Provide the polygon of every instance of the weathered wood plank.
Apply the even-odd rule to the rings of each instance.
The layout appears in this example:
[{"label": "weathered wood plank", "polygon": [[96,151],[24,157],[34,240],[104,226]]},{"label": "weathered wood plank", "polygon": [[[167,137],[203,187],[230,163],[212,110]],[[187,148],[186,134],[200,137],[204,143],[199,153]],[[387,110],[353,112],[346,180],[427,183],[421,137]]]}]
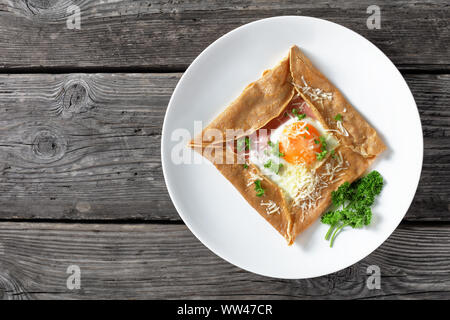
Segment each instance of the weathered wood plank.
[{"label": "weathered wood plank", "polygon": [[0,152],[1,218],[12,217],[44,218],[55,217],[71,219],[76,216],[88,219],[134,218],[173,219],[177,216],[165,189],[160,162],[160,134],[165,110],[171,93],[180,75],[141,75],[137,74],[113,75],[28,75],[0,76]]},{"label": "weathered wood plank", "polygon": [[[12,223],[0,223],[0,297],[7,299],[100,298],[153,299],[157,298],[204,299],[222,298],[227,299],[294,299],[341,298],[345,299],[396,298],[427,298],[448,299],[450,295],[450,229],[448,225],[425,227],[400,226],[385,244],[364,260],[338,273],[313,279],[292,281],[267,278],[249,273],[231,265],[216,256],[202,245],[183,225],[123,225]],[[81,290],[68,290],[66,284],[67,268],[72,265],[78,265],[81,271]],[[381,273],[381,290],[369,290],[366,285],[368,265],[379,265]]]},{"label": "weathered wood plank", "polygon": [[422,125],[424,140],[424,158],[421,178],[417,192],[406,218],[410,220],[435,220],[450,221],[450,75],[404,75],[407,81],[415,98],[420,114]]},{"label": "weathered wood plank", "polygon": [[[45,75],[0,75],[0,219],[120,219],[179,220],[165,188],[160,161],[160,136],[163,119],[169,98],[181,74],[99,74]],[[416,98],[421,114],[425,140],[425,154],[423,172],[418,192],[407,216],[409,220],[449,220],[450,191],[450,75],[406,75],[407,80]]]},{"label": "weathered wood plank", "polygon": [[[446,0],[426,1],[394,1],[382,0],[375,3],[381,8],[381,29],[369,30],[366,24],[369,15],[365,10],[375,2],[369,0],[338,1],[320,0],[297,1],[293,0],[273,1],[268,0],[224,1],[213,0],[199,1],[166,1],[158,0],[144,1],[116,0],[112,1],[96,0],[0,0],[0,69],[49,67],[64,68],[87,67],[134,67],[164,70],[184,70],[201,51],[220,36],[241,25],[263,18],[280,15],[299,15],[319,17],[341,24],[365,36],[387,54],[398,67],[406,69],[421,69],[423,64],[429,69],[441,69],[449,67],[450,50],[448,45],[450,38],[448,18],[450,11]],[[81,30],[67,29],[67,20],[72,13],[66,9],[73,4],[78,5],[81,11]]]}]

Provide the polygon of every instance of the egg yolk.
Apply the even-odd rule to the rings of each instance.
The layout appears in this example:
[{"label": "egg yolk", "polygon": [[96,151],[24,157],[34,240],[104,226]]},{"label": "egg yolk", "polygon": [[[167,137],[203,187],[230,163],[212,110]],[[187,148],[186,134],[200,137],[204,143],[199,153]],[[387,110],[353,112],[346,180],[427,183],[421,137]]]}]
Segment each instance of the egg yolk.
[{"label": "egg yolk", "polygon": [[316,154],[321,152],[320,134],[316,128],[310,124],[304,121],[298,121],[286,126],[280,136],[279,145],[280,152],[283,153],[283,158],[288,162],[295,165],[302,164],[310,165],[317,160]]}]

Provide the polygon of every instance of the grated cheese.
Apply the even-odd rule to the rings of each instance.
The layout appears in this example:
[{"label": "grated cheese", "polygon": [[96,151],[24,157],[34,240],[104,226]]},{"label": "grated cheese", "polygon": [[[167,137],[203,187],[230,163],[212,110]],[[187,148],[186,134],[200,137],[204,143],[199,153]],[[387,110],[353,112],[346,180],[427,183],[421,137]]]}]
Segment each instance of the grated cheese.
[{"label": "grated cheese", "polygon": [[343,170],[347,169],[349,165],[348,161],[344,161],[341,153],[340,150],[338,154],[336,157],[337,160],[333,159],[325,165],[326,172],[322,175],[322,177],[327,179],[329,183],[333,183],[339,180],[340,180],[340,176],[344,174]]},{"label": "grated cheese", "polygon": [[247,187],[251,186],[256,180],[263,180],[263,178],[258,174],[254,168],[251,168],[253,169],[249,171],[249,174],[250,176],[248,180]]},{"label": "grated cheese", "polygon": [[342,121],[337,121],[337,128],[339,129],[325,129],[326,132],[334,132],[342,135],[343,136],[349,136],[349,134],[347,130],[345,128],[342,123]]},{"label": "grated cheese", "polygon": [[291,166],[287,167],[283,175],[284,180],[280,181],[280,185],[292,199],[295,206],[299,206],[304,209],[310,209],[314,207],[321,196],[320,192],[327,184],[317,175],[303,166],[299,165],[300,166]]},{"label": "grated cheese", "polygon": [[349,136],[349,135],[347,131],[344,126],[343,127],[342,121],[337,121],[337,126],[340,132],[343,136]]},{"label": "grated cheese", "polygon": [[289,134],[293,137],[297,137],[297,136],[306,134],[310,135],[309,131],[307,130],[306,129],[306,128],[308,124],[306,121],[303,121],[300,128],[295,128],[295,131],[290,131]]},{"label": "grated cheese", "polygon": [[280,214],[280,209],[274,201],[270,200],[267,202],[261,201],[260,205],[263,206],[265,206],[266,212],[269,216],[270,215],[276,212],[279,214]]},{"label": "grated cheese", "polygon": [[[322,197],[322,190],[334,182],[339,181],[344,174],[349,165],[348,161],[344,161],[343,157],[341,152],[337,152],[336,159],[331,158],[330,162],[325,164],[325,172],[319,175],[303,166],[291,166],[287,167],[279,184],[286,193],[293,200],[293,205],[301,208],[303,212],[314,208]],[[304,217],[302,215],[301,220],[303,221]]]},{"label": "grated cheese", "polygon": [[326,92],[319,88],[313,88],[310,86],[308,84],[305,80],[303,76],[301,78],[304,85],[305,86],[300,86],[294,83],[292,83],[296,89],[300,89],[301,90],[303,94],[308,95],[312,100],[313,101],[319,101],[323,106],[323,101],[326,100],[331,101],[333,97],[333,94],[331,93]]},{"label": "grated cheese", "polygon": [[298,107],[298,108],[300,112],[303,111],[304,111],[305,104],[306,105],[308,104],[304,101],[300,102],[298,102],[290,104],[293,106]]}]

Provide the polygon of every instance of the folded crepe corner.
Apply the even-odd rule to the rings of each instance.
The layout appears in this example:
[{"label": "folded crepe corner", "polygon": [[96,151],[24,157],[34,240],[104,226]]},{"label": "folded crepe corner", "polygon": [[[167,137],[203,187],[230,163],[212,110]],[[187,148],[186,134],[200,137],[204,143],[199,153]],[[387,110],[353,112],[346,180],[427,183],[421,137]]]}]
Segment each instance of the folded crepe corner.
[{"label": "folded crepe corner", "polygon": [[[201,134],[193,139],[190,143],[192,145],[208,143],[218,143],[225,142],[211,135],[210,132],[221,133],[221,137],[226,137],[226,129],[242,130],[243,135],[253,132],[262,127],[268,122],[279,114],[292,98],[295,91],[291,83],[290,78],[289,57],[286,57],[272,69],[264,71],[261,78],[249,84],[237,98],[203,130]],[[203,141],[198,143],[195,141]]]},{"label": "folded crepe corner", "polygon": [[[347,181],[351,183],[362,175],[378,155],[387,148],[374,128],[355,110],[336,87],[316,68],[297,46],[292,46],[289,51],[289,55],[283,59],[272,69],[264,71],[262,77],[248,85],[238,97],[203,130],[201,134],[189,142],[189,146],[211,161],[227,180],[232,183],[249,204],[283,236],[289,245],[293,244],[297,236],[321,216],[331,203],[331,192]],[[336,150],[345,161],[346,167],[339,180],[330,182],[321,192],[321,196],[312,208],[304,208],[292,205],[287,199],[280,187],[268,177],[262,174],[256,165],[249,163],[247,169],[237,160],[237,155],[231,152],[232,159],[225,159],[231,155],[227,150],[230,140],[225,138],[227,129],[242,130],[242,137],[253,133],[281,114],[296,94],[301,96],[323,127],[331,132],[337,132],[339,137],[339,145]],[[327,164],[335,160],[329,157],[315,169],[318,175],[327,174]],[[261,198],[256,195],[254,188],[255,179],[260,180],[265,192]],[[345,128],[334,119],[335,114],[345,114]],[[222,135],[210,135],[211,130],[217,132]],[[241,136],[235,136],[231,140],[237,140]]]}]

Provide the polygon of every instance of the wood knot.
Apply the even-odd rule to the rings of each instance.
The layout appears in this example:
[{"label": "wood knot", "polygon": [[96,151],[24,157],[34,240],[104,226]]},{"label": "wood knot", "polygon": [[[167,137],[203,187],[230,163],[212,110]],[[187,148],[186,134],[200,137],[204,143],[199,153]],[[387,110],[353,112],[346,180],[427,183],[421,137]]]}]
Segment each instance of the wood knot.
[{"label": "wood knot", "polygon": [[80,79],[72,79],[66,82],[58,98],[57,114],[61,114],[63,118],[71,118],[74,114],[78,114],[86,112],[89,110],[89,95],[88,86],[86,82]]},{"label": "wood knot", "polygon": [[62,136],[55,132],[47,129],[44,129],[37,132],[34,137],[32,143],[32,151],[35,157],[41,161],[47,163],[56,161],[60,159],[64,156],[66,149],[67,145],[65,140]]},{"label": "wood knot", "polygon": [[340,285],[344,283],[345,284],[350,282],[348,281],[356,281],[361,277],[361,273],[358,265],[353,265],[344,269],[328,275],[326,276],[328,280],[329,290],[333,290],[335,287],[339,287]]},{"label": "wood knot", "polygon": [[54,6],[58,1],[59,0],[25,0],[26,3],[29,8],[44,9],[48,9]]},{"label": "wood knot", "polygon": [[17,5],[21,7],[30,13],[31,13],[34,18],[43,18],[47,20],[53,20],[58,19],[63,16],[63,8],[67,7],[71,2],[71,0],[23,0],[17,1]]},{"label": "wood knot", "polygon": [[5,300],[27,300],[30,298],[28,294],[26,289],[12,274],[8,272],[2,271],[2,274],[0,274],[0,299]]},{"label": "wood knot", "polygon": [[87,89],[80,83],[74,83],[67,88],[64,93],[63,100],[64,108],[67,110],[75,112],[80,110],[85,103],[86,102],[87,94]]}]

